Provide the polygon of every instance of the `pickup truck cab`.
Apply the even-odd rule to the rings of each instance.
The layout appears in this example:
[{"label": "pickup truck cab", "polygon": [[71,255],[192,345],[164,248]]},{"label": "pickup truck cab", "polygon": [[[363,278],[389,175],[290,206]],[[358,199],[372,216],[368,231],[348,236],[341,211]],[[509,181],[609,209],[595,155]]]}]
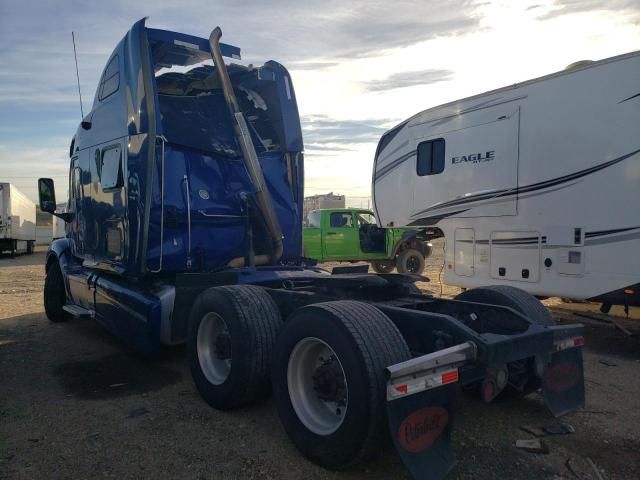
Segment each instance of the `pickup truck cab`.
[{"label": "pickup truck cab", "polygon": [[321,209],[311,211],[306,218],[303,233],[305,255],[321,262],[332,261],[345,261],[349,262],[366,261],[370,262],[374,270],[379,273],[389,273],[395,268],[401,273],[410,273],[421,274],[425,265],[425,258],[431,254],[431,245],[422,239],[417,230],[405,228],[382,228],[377,226],[375,216],[369,209]]}]

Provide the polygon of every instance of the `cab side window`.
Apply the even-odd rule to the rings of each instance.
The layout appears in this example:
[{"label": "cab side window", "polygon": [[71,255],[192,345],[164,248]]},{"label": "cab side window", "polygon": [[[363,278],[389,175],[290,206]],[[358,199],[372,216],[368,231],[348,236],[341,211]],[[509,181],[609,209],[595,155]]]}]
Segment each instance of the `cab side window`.
[{"label": "cab side window", "polygon": [[69,190],[71,199],[78,201],[82,199],[82,189],[81,174],[81,170],[79,166],[79,161],[78,157],[74,157],[71,162],[70,177],[70,186]]},{"label": "cab side window", "polygon": [[310,228],[319,228],[320,226],[321,212],[317,211],[313,211],[308,214],[307,218],[307,222],[306,226]]},{"label": "cab side window", "polygon": [[353,220],[351,212],[334,212],[330,214],[330,227],[334,228],[353,227]]},{"label": "cab side window", "polygon": [[98,171],[101,186],[103,191],[118,189],[122,187],[124,183],[123,178],[122,165],[121,156],[122,158],[122,153],[120,145],[103,148],[101,155],[101,160]]},{"label": "cab side window", "polygon": [[374,216],[368,213],[359,213],[357,216],[358,223],[360,226],[365,225],[374,225],[376,224],[376,220]]},{"label": "cab side window", "polygon": [[115,55],[110,61],[107,66],[100,82],[99,89],[99,100],[102,101],[118,91],[119,85],[119,62],[118,55]]}]

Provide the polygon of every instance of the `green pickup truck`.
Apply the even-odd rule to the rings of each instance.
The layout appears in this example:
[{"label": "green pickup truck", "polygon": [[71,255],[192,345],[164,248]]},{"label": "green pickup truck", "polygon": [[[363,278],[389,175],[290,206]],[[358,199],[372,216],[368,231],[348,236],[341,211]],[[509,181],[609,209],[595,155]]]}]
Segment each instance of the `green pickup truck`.
[{"label": "green pickup truck", "polygon": [[322,209],[310,211],[306,219],[303,232],[305,255],[320,262],[336,261],[349,262],[368,261],[377,273],[390,273],[395,267],[399,273],[422,273],[425,266],[425,258],[431,254],[431,244],[422,239],[418,230],[407,228],[381,228],[377,226],[374,214],[370,210],[354,209]]}]

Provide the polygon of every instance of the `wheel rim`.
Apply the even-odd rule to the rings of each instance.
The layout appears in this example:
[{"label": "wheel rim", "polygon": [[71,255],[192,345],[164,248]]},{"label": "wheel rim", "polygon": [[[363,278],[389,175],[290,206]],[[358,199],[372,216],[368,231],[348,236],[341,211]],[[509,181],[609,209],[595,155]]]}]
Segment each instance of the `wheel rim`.
[{"label": "wheel rim", "polygon": [[326,342],[314,337],[308,337],[299,341],[292,350],[288,363],[287,376],[289,395],[293,407],[300,421],[311,431],[319,435],[330,435],[340,427],[344,420],[348,406],[348,391],[347,380],[341,363],[334,351]]},{"label": "wheel rim", "polygon": [[231,353],[231,341],[229,331],[227,325],[222,317],[213,312],[209,312],[203,316],[198,328],[197,339],[197,351],[200,367],[204,375],[209,382],[215,385],[223,384],[229,375],[232,361]]},{"label": "wheel rim", "polygon": [[413,255],[409,257],[408,257],[406,261],[406,267],[408,272],[413,273],[420,273],[419,270],[420,264],[420,260],[417,256]]}]

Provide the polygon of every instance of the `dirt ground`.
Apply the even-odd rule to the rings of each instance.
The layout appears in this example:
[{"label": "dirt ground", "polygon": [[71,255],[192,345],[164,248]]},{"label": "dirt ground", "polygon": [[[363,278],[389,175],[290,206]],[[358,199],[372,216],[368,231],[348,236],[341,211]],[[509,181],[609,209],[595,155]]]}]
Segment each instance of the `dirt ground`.
[{"label": "dirt ground", "polygon": [[[299,479],[380,479],[409,478],[393,449],[388,447],[374,462],[340,473],[323,470],[305,460],[290,442],[280,424],[272,401],[233,412],[221,412],[211,409],[199,397],[190,378],[184,348],[173,348],[152,359],[135,355],[90,320],[73,320],[65,324],[50,324],[42,309],[43,268],[44,252],[12,259],[0,256],[0,478],[32,479],[71,478]],[[604,321],[576,317],[574,311],[598,312],[595,305],[569,304],[553,298],[547,302],[562,321],[587,321],[585,357],[586,408],[562,418],[576,429],[574,434],[545,437],[550,454],[528,453],[514,448],[515,440],[534,438],[518,428],[523,425],[545,426],[554,421],[536,394],[486,405],[468,395],[460,394],[452,442],[460,461],[448,477],[452,479],[640,479],[640,343]],[[439,296],[438,274],[441,267],[436,251],[424,273],[433,281],[420,287]],[[640,321],[628,320],[625,325],[637,331]],[[455,295],[455,288],[442,286],[443,295]]]}]

